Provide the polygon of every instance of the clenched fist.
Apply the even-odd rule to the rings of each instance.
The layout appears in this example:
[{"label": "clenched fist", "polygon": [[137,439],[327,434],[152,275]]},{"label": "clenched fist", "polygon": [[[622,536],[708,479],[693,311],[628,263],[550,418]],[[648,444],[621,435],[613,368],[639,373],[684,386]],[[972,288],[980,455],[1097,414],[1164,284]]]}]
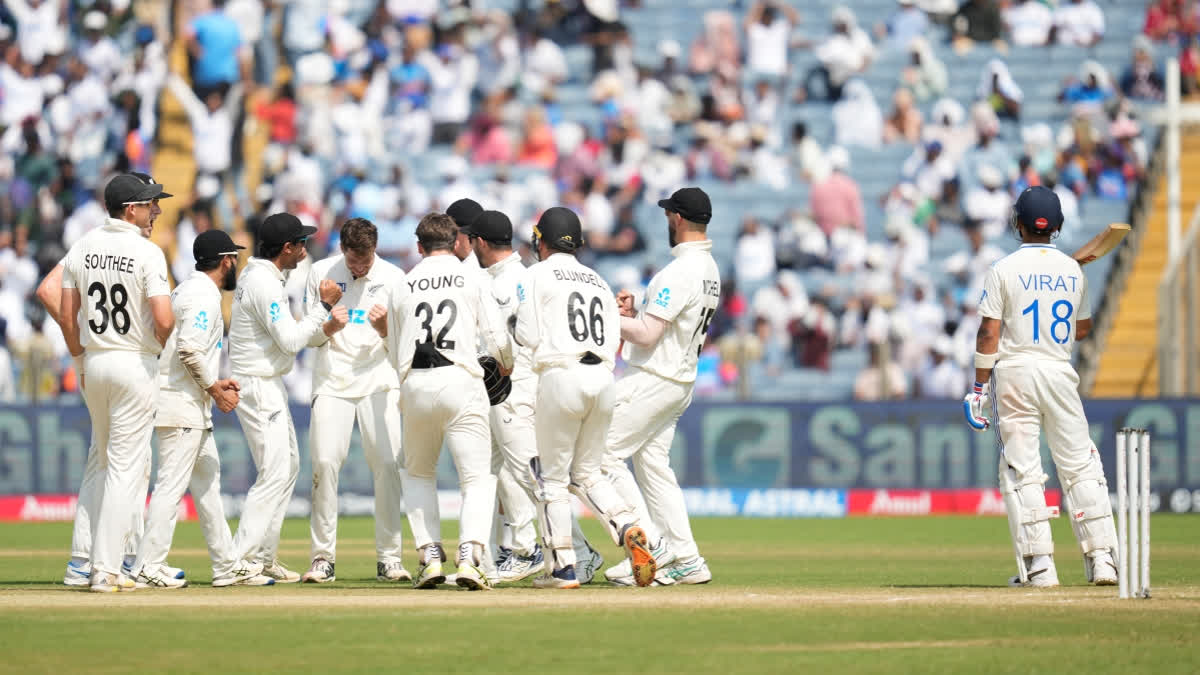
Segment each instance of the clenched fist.
[{"label": "clenched fist", "polygon": [[331,310],[330,317],[327,321],[325,327],[325,333],[330,336],[335,333],[343,329],[349,321],[349,314],[347,308],[343,305],[337,305]]},{"label": "clenched fist", "polygon": [[616,295],[616,299],[619,309],[620,315],[626,317],[636,317],[636,312],[634,305],[634,297],[633,293],[627,290],[622,290]]},{"label": "clenched fist", "polygon": [[342,292],[339,286],[333,280],[325,279],[320,282],[319,289],[319,294],[321,301],[334,306],[341,298]]},{"label": "clenched fist", "polygon": [[224,413],[228,413],[234,410],[240,401],[240,387],[235,380],[229,379],[217,380],[208,390],[212,396],[219,410]]},{"label": "clenched fist", "polygon": [[374,304],[368,312],[368,320],[371,325],[381,337],[387,338],[387,309],[383,306],[379,304]]}]

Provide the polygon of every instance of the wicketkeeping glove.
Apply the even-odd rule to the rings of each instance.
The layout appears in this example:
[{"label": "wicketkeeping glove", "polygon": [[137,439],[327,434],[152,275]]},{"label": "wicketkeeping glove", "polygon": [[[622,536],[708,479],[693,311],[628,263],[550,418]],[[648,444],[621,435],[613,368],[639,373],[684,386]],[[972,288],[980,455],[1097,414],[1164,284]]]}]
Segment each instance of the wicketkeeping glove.
[{"label": "wicketkeeping glove", "polygon": [[973,390],[964,397],[963,410],[968,424],[973,430],[983,431],[989,428],[990,420],[984,413],[990,401],[990,383],[981,383],[975,382]]},{"label": "wicketkeeping glove", "polygon": [[484,371],[484,381],[488,396],[490,405],[495,406],[505,401],[511,392],[512,386],[511,377],[502,374],[499,362],[493,357],[487,355],[479,357],[479,362]]}]

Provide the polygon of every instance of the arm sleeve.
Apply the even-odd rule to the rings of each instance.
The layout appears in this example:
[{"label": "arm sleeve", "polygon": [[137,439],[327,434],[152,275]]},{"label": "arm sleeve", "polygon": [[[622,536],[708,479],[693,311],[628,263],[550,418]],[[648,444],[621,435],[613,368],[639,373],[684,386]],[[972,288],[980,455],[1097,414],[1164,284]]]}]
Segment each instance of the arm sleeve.
[{"label": "arm sleeve", "polygon": [[407,320],[408,306],[406,300],[410,294],[405,283],[399,283],[394,287],[388,306],[388,335],[386,342],[389,359],[399,375],[399,381],[403,382],[411,368],[416,342],[412,332],[416,327],[416,321]]},{"label": "arm sleeve", "polygon": [[517,286],[517,300],[519,304],[516,313],[517,318],[514,338],[519,345],[532,349],[536,348],[540,341],[537,299],[535,295],[534,274],[528,274]]},{"label": "arm sleeve", "polygon": [[660,273],[653,278],[646,292],[646,306],[642,313],[651,315],[669,323],[674,321],[689,300],[687,284],[678,283],[667,273]]},{"label": "arm sleeve", "polygon": [[490,284],[479,282],[476,300],[478,307],[477,316],[481,318],[480,325],[481,333],[487,353],[497,359],[503,368],[508,369],[513,366],[513,351],[511,341],[506,329],[506,323],[492,294]]},{"label": "arm sleeve", "polygon": [[170,288],[167,278],[167,268],[165,258],[161,250],[155,245],[151,244],[154,251],[144,266],[142,272],[142,281],[148,298],[170,294]]},{"label": "arm sleeve", "polygon": [[207,390],[217,379],[217,373],[211,371],[204,352],[210,321],[221,321],[219,305],[214,308],[193,307],[193,303],[186,298],[179,298],[175,308],[177,349],[182,365],[202,389]]},{"label": "arm sleeve", "polygon": [[[314,265],[310,270],[306,282],[305,292],[302,303],[305,313],[315,311],[319,308],[324,312],[324,308],[321,304],[319,292],[319,280],[316,272],[316,268]],[[307,347],[319,347],[325,344],[330,339],[325,334],[323,330],[313,334],[308,341]]]},{"label": "arm sleeve", "polygon": [[62,259],[61,264],[63,268],[61,285],[61,289],[74,288],[78,287],[75,277],[74,261],[72,256],[69,254]]},{"label": "arm sleeve", "polygon": [[206,114],[205,106],[195,95],[189,86],[176,74],[172,73],[167,77],[166,86],[177,99],[183,107],[190,118],[195,119]]},{"label": "arm sleeve", "polygon": [[1004,298],[1002,281],[996,267],[992,266],[988,271],[984,283],[984,288],[982,292],[978,309],[981,317],[1004,320]]},{"label": "arm sleeve", "polygon": [[301,320],[297,321],[293,318],[289,309],[287,299],[281,289],[272,296],[267,295],[256,289],[253,299],[257,315],[268,333],[276,344],[283,352],[294,355],[300,352],[308,343],[314,334],[321,331],[325,310],[318,304],[315,309],[309,309]]},{"label": "arm sleeve", "polygon": [[1092,317],[1090,302],[1088,280],[1087,276],[1081,272],[1080,278],[1081,280],[1081,286],[1080,305],[1077,309],[1076,320],[1086,320]]}]

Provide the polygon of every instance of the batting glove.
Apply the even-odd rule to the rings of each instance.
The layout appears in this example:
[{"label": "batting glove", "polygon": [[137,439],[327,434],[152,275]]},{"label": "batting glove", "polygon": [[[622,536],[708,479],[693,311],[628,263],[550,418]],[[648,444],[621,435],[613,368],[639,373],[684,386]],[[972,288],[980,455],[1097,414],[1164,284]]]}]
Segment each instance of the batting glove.
[{"label": "batting glove", "polygon": [[964,397],[963,409],[968,425],[973,429],[979,431],[987,430],[990,425],[990,420],[984,413],[990,401],[990,384],[975,382],[972,391]]}]

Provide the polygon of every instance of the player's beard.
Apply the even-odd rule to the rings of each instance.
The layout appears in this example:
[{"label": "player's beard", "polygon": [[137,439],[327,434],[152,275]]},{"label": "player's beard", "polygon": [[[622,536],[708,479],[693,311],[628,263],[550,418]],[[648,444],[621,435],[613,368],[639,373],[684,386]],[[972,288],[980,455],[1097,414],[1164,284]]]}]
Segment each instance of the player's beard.
[{"label": "player's beard", "polygon": [[232,291],[236,289],[237,279],[236,266],[231,266],[224,275],[222,287],[224,291]]}]

